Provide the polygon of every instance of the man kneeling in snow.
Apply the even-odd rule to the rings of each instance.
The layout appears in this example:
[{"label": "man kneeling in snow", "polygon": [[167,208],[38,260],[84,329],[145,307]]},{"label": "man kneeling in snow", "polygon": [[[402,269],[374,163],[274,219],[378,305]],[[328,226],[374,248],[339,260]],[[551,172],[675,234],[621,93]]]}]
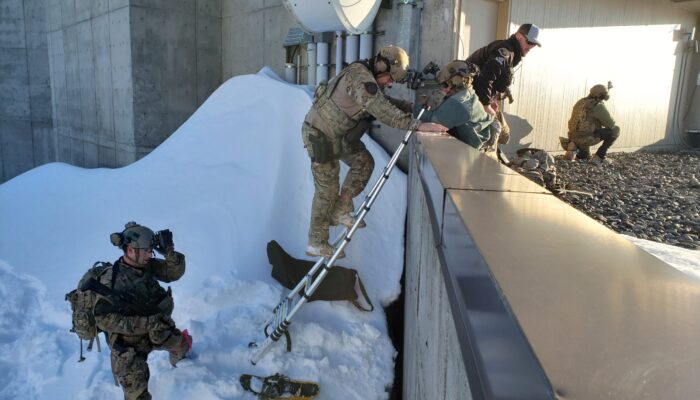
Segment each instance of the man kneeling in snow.
[{"label": "man kneeling in snow", "polygon": [[[112,266],[108,266],[99,277],[99,283],[108,288],[108,296],[98,296],[94,310],[96,326],[106,333],[111,352],[111,363],[113,374],[122,387],[126,400],[151,399],[148,389],[149,371],[147,360],[148,354],[154,350],[167,350],[170,354],[170,361],[173,366],[186,356],[191,347],[191,338],[186,330],[181,332],[176,326],[171,317],[174,305],[170,289],[164,290],[157,281],[170,282],[179,279],[185,273],[185,255],[175,251],[170,230],[165,230],[156,234],[148,228],[129,221],[121,233],[111,234],[112,243],[122,249],[124,254]],[[165,256],[165,260],[153,258],[153,248]]]}]

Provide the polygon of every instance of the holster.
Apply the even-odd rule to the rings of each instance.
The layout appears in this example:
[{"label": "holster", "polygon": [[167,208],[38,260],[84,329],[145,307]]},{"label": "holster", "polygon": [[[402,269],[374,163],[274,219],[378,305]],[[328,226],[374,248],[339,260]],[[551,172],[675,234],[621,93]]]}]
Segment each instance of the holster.
[{"label": "holster", "polygon": [[333,145],[323,133],[319,132],[315,134],[307,136],[311,146],[313,155],[311,161],[316,163],[323,164],[333,160],[334,156]]}]

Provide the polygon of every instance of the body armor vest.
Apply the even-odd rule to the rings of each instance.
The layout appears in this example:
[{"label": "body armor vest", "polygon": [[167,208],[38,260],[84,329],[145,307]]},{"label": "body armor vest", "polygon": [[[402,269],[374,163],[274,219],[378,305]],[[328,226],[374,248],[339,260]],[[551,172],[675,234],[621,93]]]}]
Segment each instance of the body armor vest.
[{"label": "body armor vest", "polygon": [[572,116],[568,123],[569,132],[581,132],[592,133],[599,128],[599,123],[591,114],[592,109],[599,103],[599,100],[587,97],[578,101],[573,108]]},{"label": "body armor vest", "polygon": [[[327,83],[321,83],[315,93],[315,101],[312,108],[317,115],[311,116],[310,121],[307,119],[310,124],[323,132],[332,139],[340,139],[349,131],[356,127],[360,121],[365,119],[369,116],[362,107],[356,106],[357,110],[346,109],[340,106],[334,101],[333,96],[339,83],[346,74],[347,69],[344,69],[340,74]],[[354,99],[349,99],[348,103],[355,105]],[[319,117],[319,121],[313,117]],[[341,95],[345,95],[342,93],[336,95]]]}]

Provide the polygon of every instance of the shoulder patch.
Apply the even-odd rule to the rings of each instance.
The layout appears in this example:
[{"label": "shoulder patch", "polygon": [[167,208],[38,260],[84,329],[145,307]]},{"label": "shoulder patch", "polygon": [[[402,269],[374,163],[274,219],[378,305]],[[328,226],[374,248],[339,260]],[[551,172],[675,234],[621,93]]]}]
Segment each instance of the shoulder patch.
[{"label": "shoulder patch", "polygon": [[372,82],[365,82],[364,85],[365,89],[369,94],[374,95],[378,92],[378,87],[376,83]]}]

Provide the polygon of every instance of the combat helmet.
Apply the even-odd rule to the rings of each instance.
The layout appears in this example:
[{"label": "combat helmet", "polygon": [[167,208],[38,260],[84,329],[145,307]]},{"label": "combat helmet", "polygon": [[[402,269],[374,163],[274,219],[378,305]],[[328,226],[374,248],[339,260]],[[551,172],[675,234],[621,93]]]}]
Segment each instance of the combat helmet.
[{"label": "combat helmet", "polygon": [[112,244],[123,249],[127,246],[137,249],[145,249],[153,247],[154,232],[147,227],[140,225],[133,221],[131,221],[125,224],[125,228],[122,232],[116,233],[112,233],[110,236],[110,240]]},{"label": "combat helmet", "polygon": [[438,74],[436,78],[437,82],[444,85],[452,87],[466,87],[471,81],[476,74],[478,74],[478,67],[474,64],[470,62],[459,60],[454,60],[446,65]]},{"label": "combat helmet", "polygon": [[592,87],[591,88],[589,92],[589,97],[596,98],[601,98],[608,101],[609,97],[608,89],[605,85],[599,84],[597,84]]},{"label": "combat helmet", "polygon": [[409,57],[405,50],[400,47],[392,45],[388,45],[381,48],[379,52],[375,58],[375,62],[374,66],[376,74],[387,72],[389,72],[392,78],[396,82],[403,82],[407,76],[407,70],[409,62]]}]

